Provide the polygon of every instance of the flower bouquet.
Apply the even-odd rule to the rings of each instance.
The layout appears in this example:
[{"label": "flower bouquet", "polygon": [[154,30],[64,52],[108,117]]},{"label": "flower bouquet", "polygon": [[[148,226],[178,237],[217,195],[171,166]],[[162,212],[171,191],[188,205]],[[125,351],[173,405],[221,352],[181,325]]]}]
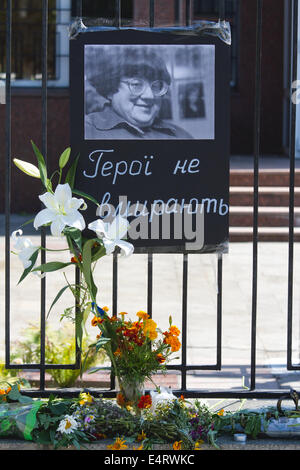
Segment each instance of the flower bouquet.
[{"label": "flower bouquet", "polygon": [[163,332],[158,328],[156,322],[144,311],[137,312],[138,319],[134,321],[127,319],[128,313],[122,312],[117,316],[109,316],[106,307],[102,309],[98,307],[97,312],[92,321],[92,325],[98,327],[100,332],[97,336],[97,344],[91,345],[97,349],[104,348],[111,361],[115,375],[118,381],[120,391],[117,396],[118,405],[125,406],[131,405],[137,409],[143,409],[151,406],[151,395],[144,395],[144,383],[146,379],[152,381],[152,374],[166,369],[166,364],[170,361],[172,353],[180,350],[181,344],[178,338],[180,331],[172,322],[172,317],[169,318],[169,329]]}]

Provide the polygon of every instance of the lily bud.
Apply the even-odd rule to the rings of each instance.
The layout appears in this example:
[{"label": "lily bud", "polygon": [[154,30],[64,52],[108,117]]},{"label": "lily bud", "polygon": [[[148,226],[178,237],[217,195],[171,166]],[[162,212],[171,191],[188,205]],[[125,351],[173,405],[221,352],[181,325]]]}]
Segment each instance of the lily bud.
[{"label": "lily bud", "polygon": [[27,162],[14,158],[13,161],[16,166],[22,171],[26,174],[33,177],[38,178],[40,178],[40,173],[38,168],[34,165],[28,162]]}]

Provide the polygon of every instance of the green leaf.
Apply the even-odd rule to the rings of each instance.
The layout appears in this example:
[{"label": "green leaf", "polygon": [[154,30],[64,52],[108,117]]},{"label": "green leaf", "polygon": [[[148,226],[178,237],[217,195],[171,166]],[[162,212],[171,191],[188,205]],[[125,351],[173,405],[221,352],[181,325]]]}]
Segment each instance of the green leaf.
[{"label": "green leaf", "polygon": [[92,259],[92,248],[95,242],[95,238],[87,241],[84,245],[82,253],[82,268],[84,277],[91,294],[93,300],[95,301],[97,293],[97,288],[95,284],[93,279],[91,267]]},{"label": "green leaf", "polygon": [[32,268],[34,265],[37,259],[39,251],[40,248],[38,248],[32,255],[29,259],[31,262],[30,266],[23,271],[23,273],[18,282],[18,284],[24,280],[27,275],[31,272]]},{"label": "green leaf", "polygon": [[111,341],[111,338],[103,337],[99,337],[101,338],[97,341],[96,346],[96,350],[98,353],[99,349],[100,349],[104,347],[104,345],[110,341]]},{"label": "green leaf", "polygon": [[89,200],[94,203],[98,206],[100,206],[99,202],[92,196],[89,195],[84,192],[77,190],[73,189],[73,193]]},{"label": "green leaf", "polygon": [[65,291],[65,290],[69,288],[69,285],[64,286],[60,291],[59,291],[51,305],[51,306],[48,312],[47,317],[49,316],[50,312],[55,304],[59,299],[61,296]]},{"label": "green leaf", "polygon": [[66,175],[65,182],[66,183],[68,183],[72,190],[74,188],[75,178],[77,166],[80,154],[79,153],[73,162]]},{"label": "green leaf", "polygon": [[73,227],[66,227],[63,232],[66,236],[67,238],[70,237],[72,241],[74,241],[80,251],[82,251],[82,237],[81,232],[80,230]]},{"label": "green leaf", "polygon": [[33,402],[32,398],[25,396],[21,395],[21,393],[20,393],[17,385],[13,385],[11,390],[8,394],[7,396],[12,400],[15,401],[19,401],[17,402],[25,404],[28,403],[33,403]]},{"label": "green leaf", "polygon": [[80,350],[81,350],[82,345],[83,331],[82,325],[83,319],[83,313],[80,311],[76,311],[75,318],[75,330],[76,342]]},{"label": "green leaf", "polygon": [[59,159],[59,166],[62,170],[64,168],[67,163],[68,163],[71,151],[71,148],[69,147],[64,150]]},{"label": "green leaf", "polygon": [[34,143],[32,140],[31,143],[32,146],[38,162],[38,165],[40,173],[41,180],[46,189],[47,189],[48,186],[47,171],[45,160],[43,156],[38,148]]},{"label": "green leaf", "polygon": [[104,246],[103,245],[99,245],[99,247],[95,253],[93,254],[92,258],[92,262],[94,262],[98,260],[102,257],[106,255],[106,250]]},{"label": "green leaf", "polygon": [[63,268],[73,264],[72,262],[65,263],[61,262],[49,262],[44,264],[43,264],[35,268],[33,271],[50,272],[52,272]]}]

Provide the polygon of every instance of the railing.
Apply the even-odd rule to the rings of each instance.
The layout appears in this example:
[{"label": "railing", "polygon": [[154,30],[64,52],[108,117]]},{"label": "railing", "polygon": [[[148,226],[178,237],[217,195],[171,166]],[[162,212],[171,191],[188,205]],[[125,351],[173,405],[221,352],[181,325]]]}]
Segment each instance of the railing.
[{"label": "railing", "polygon": [[[220,397],[227,398],[236,397],[269,398],[282,396],[282,390],[256,390],[256,358],[257,312],[258,264],[258,210],[259,164],[261,121],[261,84],[262,78],[261,63],[262,41],[262,14],[263,0],[257,0],[255,92],[253,133],[254,151],[253,166],[254,170],[253,201],[252,295],[251,310],[251,373],[249,389],[220,391],[210,390],[191,390],[187,388],[187,372],[191,370],[222,370],[222,269],[223,263],[222,254],[218,255],[217,266],[217,337],[216,362],[212,365],[188,365],[187,360],[187,334],[188,268],[189,256],[202,256],[182,253],[182,357],[181,364],[168,366],[168,370],[178,370],[181,375],[181,387],[173,393],[183,394],[187,397]],[[78,350],[75,364],[45,364],[45,353],[46,317],[45,311],[46,297],[46,278],[41,279],[40,329],[41,333],[40,348],[40,362],[36,364],[12,364],[10,360],[10,227],[11,189],[11,65],[12,43],[12,0],[7,0],[6,19],[6,77],[5,144],[6,171],[5,180],[5,205],[6,239],[5,252],[5,348],[7,369],[38,369],[40,373],[40,389],[25,391],[32,396],[48,396],[50,392],[45,389],[45,374],[48,369],[78,369],[80,362],[80,354]],[[294,240],[294,203],[295,181],[295,133],[296,107],[291,105],[290,110],[290,187],[289,222],[288,288],[288,315],[287,358],[288,370],[300,370],[300,365],[292,365],[292,330],[293,308]],[[41,100],[42,104],[42,144],[41,148],[43,155],[47,155],[47,56],[48,34],[48,0],[42,0],[42,42],[41,46],[42,70]],[[298,0],[291,1],[293,29],[293,65],[290,83],[297,79],[297,36]],[[153,292],[153,251],[147,253],[147,311],[152,316]],[[118,259],[115,254],[113,263],[112,311],[116,315],[118,298]],[[192,0],[185,0],[186,26],[190,25],[192,20]],[[155,0],[149,0],[149,27],[155,26]],[[115,383],[112,375],[110,389],[98,391],[104,396],[109,397],[115,396]],[[120,27],[121,0],[115,0],[115,24]],[[225,19],[225,0],[219,0],[219,17],[221,21]],[[55,392],[66,396],[77,395],[77,391],[58,390]],[[181,2],[176,1],[174,24],[178,23],[179,7]],[[77,0],[77,16],[82,17],[82,0]],[[42,247],[46,247],[46,233],[42,230],[41,241]],[[42,263],[45,263],[45,251],[42,250]]]}]

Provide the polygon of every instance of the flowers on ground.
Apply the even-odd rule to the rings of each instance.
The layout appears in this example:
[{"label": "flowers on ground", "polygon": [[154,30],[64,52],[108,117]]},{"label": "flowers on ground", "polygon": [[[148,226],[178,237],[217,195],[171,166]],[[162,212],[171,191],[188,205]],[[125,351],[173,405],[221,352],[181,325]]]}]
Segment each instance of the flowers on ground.
[{"label": "flowers on ground", "polygon": [[107,449],[112,450],[121,450],[129,448],[127,447],[129,446],[125,445],[126,440],[118,437],[115,440],[114,444],[110,445],[107,445]]},{"label": "flowers on ground", "polygon": [[61,433],[62,434],[70,434],[76,430],[77,430],[78,426],[78,424],[76,420],[73,416],[69,415],[66,415],[63,420],[61,420],[57,429],[57,431]]},{"label": "flowers on ground", "polygon": [[173,444],[173,450],[181,450],[182,448],[182,442],[181,440],[179,441],[175,441]]},{"label": "flowers on ground", "polygon": [[139,409],[145,409],[150,408],[152,404],[152,400],[150,395],[142,395],[137,405]]}]

